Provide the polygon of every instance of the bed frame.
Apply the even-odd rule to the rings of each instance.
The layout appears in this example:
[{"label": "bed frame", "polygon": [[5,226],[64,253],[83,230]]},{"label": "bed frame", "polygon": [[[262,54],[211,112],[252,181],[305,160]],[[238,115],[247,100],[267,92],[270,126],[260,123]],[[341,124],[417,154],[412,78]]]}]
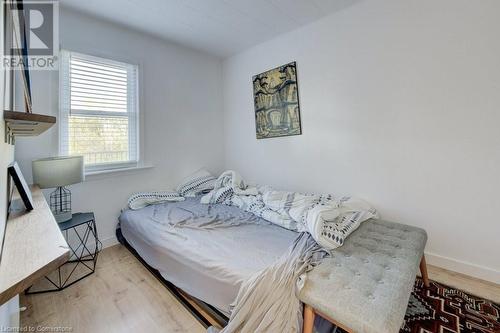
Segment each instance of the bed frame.
[{"label": "bed frame", "polygon": [[212,326],[219,328],[222,328],[227,325],[228,319],[224,314],[212,306],[188,294],[170,282],[163,278],[159,271],[147,264],[141,256],[137,252],[127,241],[123,236],[120,226],[116,230],[116,235],[119,242],[123,245],[140,261],[142,265],[152,273],[162,284],[205,328]]}]

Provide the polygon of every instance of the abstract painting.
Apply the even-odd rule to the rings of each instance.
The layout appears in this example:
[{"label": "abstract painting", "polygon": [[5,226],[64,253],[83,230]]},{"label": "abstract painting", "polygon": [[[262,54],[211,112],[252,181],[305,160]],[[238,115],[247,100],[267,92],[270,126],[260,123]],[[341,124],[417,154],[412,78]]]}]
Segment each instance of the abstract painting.
[{"label": "abstract painting", "polygon": [[254,76],[253,81],[256,130],[257,139],[296,135],[301,135],[301,127],[298,88],[296,68],[296,63],[292,62],[287,64]]}]

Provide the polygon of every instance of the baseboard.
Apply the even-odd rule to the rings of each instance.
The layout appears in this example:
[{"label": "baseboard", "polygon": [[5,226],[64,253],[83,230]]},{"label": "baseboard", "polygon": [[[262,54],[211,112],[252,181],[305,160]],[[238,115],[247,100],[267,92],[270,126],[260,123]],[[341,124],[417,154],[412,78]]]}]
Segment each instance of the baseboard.
[{"label": "baseboard", "polygon": [[100,240],[102,244],[102,248],[106,248],[111,246],[119,244],[119,243],[116,237],[115,236],[111,236],[113,237],[110,237],[103,239]]},{"label": "baseboard", "polygon": [[500,284],[500,271],[496,270],[486,267],[474,264],[439,255],[427,252],[425,252],[426,260],[428,264],[446,269],[491,282],[498,284]]}]

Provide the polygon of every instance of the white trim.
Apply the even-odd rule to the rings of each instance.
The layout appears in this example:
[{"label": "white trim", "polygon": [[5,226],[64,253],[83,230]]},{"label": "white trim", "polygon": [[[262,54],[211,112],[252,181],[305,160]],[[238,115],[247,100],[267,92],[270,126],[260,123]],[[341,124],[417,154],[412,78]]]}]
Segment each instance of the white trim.
[{"label": "white trim", "polygon": [[104,55],[96,55],[90,54],[85,52],[85,53],[77,51],[73,51],[66,49],[62,51],[68,52],[81,58],[88,59],[91,61],[102,62],[102,60],[104,60],[108,61],[113,65],[115,65],[119,67],[124,67],[132,65],[134,66],[138,66],[138,63],[136,63],[128,61],[121,61],[116,58],[112,56]]},{"label": "white trim", "polygon": [[[128,80],[127,84],[128,94],[133,97],[128,99],[128,110],[133,109],[134,113],[133,117],[129,117],[129,146],[135,147],[133,158],[137,162],[141,161],[139,146],[140,144],[140,129],[139,124],[140,116],[139,93],[139,81],[138,77],[139,67],[138,65],[131,65],[127,67],[127,76]],[[129,153],[131,157],[133,155]]]},{"label": "white trim", "polygon": [[[111,236],[111,237],[100,239],[99,240],[102,246],[100,250],[109,247],[119,244],[118,240],[117,240],[116,236]],[[89,239],[88,243],[86,244],[89,249],[91,249],[95,248],[95,242],[93,239]]]},{"label": "white trim", "polygon": [[487,267],[482,266],[447,257],[439,255],[433,253],[425,252],[426,260],[428,264],[440,267],[448,270],[453,271],[477,278],[498,284],[500,284],[500,271]]},{"label": "white trim", "polygon": [[143,164],[140,164],[136,161],[122,161],[124,162],[111,163],[107,163],[95,164],[85,165],[85,175],[90,175],[96,173],[104,172],[109,171],[113,171],[122,169],[126,169],[135,168],[142,165]]},{"label": "white trim", "polygon": [[100,240],[102,244],[102,249],[110,247],[115,245],[120,244],[116,237],[114,236],[104,239],[102,239]]},{"label": "white trim", "polygon": [[111,169],[99,170],[100,171],[86,172],[85,174],[86,180],[91,180],[98,177],[99,176],[111,176],[115,174],[145,170],[154,168],[154,166],[149,164],[145,164],[147,165],[139,165],[131,167],[127,167]]},{"label": "white trim", "polygon": [[[69,85],[68,80],[69,82],[69,58],[70,52],[65,50],[60,50],[59,73],[59,117],[57,121],[58,125],[58,154],[61,155],[67,145],[66,141],[68,140],[67,136],[68,130],[69,101],[68,90],[64,88]],[[68,111],[64,110],[68,108]]]}]

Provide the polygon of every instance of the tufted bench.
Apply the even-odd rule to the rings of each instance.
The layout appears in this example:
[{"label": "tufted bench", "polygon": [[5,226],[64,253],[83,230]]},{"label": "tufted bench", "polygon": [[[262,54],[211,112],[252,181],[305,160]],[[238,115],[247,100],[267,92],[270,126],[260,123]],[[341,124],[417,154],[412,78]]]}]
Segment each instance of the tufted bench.
[{"label": "tufted bench", "polygon": [[363,223],[346,241],[343,246],[333,251],[331,256],[309,273],[305,284],[299,295],[300,300],[304,303],[304,333],[312,333],[315,314],[319,315],[349,332],[368,333],[395,333],[400,331],[419,264],[425,285],[428,286],[428,280],[425,261],[423,253],[427,238],[425,230],[405,225],[379,220],[370,220]]}]

